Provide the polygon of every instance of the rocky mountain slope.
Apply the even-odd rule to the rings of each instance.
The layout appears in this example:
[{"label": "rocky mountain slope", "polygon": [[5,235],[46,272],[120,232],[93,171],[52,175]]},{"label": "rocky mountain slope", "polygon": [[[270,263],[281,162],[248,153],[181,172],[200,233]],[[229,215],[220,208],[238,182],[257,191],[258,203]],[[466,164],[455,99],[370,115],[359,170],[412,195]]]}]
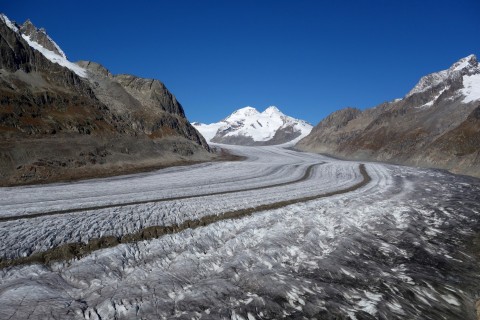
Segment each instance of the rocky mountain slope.
[{"label": "rocky mountain slope", "polygon": [[274,106],[270,106],[264,111],[260,113],[255,108],[249,107],[242,108],[234,112],[229,116],[220,122],[209,124],[193,123],[196,129],[210,142],[240,145],[275,145],[298,140],[306,136],[311,131],[312,126],[305,121],[297,119],[287,116]]},{"label": "rocky mountain slope", "polygon": [[159,80],[144,79],[129,75],[113,75],[100,65],[92,62],[71,63],[65,54],[43,29],[38,29],[28,20],[21,26],[9,20],[4,14],[0,16],[0,185],[54,181],[108,175],[148,169],[178,163],[211,159],[214,155],[210,153],[208,145],[203,138],[189,123],[180,104]]},{"label": "rocky mountain slope", "polygon": [[418,83],[404,98],[381,104],[373,108],[362,111],[350,107],[333,113],[319,123],[308,136],[301,140],[296,146],[299,150],[318,152],[351,159],[374,160],[417,166],[444,168],[456,173],[480,176],[480,67],[475,56],[471,55],[453,64],[449,69],[430,74],[420,79]]}]

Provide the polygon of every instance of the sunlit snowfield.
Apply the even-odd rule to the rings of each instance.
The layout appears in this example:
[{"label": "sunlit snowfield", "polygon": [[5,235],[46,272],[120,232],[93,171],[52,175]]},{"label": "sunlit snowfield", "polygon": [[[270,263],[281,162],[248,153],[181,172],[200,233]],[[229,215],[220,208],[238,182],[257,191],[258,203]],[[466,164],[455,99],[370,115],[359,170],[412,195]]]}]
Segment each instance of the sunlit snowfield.
[{"label": "sunlit snowfield", "polygon": [[365,163],[365,168],[371,180],[366,185],[358,163],[340,161],[314,154],[296,152],[278,147],[229,147],[236,153],[248,157],[244,161],[212,163],[165,169],[156,172],[74,183],[0,189],[0,257],[5,260],[19,259],[66,243],[87,242],[91,239],[112,235],[119,238],[150,226],[178,225],[187,220],[276,204],[290,200],[311,199],[270,210],[260,210],[238,219],[221,221],[148,240],[124,244],[96,251],[78,260],[10,267],[0,270],[0,319],[156,319],[169,318],[192,319],[265,319],[281,318],[310,319],[476,319],[475,303],[480,294],[480,246],[479,242],[480,180],[452,175],[441,171]]}]

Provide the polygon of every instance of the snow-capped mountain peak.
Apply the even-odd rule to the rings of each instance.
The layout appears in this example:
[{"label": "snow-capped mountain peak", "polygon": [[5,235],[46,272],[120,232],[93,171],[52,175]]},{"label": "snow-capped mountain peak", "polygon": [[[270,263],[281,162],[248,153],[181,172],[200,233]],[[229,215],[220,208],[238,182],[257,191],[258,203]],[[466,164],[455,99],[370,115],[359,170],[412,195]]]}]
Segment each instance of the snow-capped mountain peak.
[{"label": "snow-capped mountain peak", "polygon": [[39,45],[48,50],[51,51],[57,55],[61,56],[62,58],[67,59],[66,55],[58,45],[49,37],[44,28],[39,29],[35,27],[31,21],[28,18],[20,28],[22,35],[29,37],[31,41],[35,42]]},{"label": "snow-capped mountain peak", "polygon": [[275,106],[269,106],[263,113],[271,115],[275,115],[286,116]]},{"label": "snow-capped mountain peak", "polygon": [[235,111],[229,116],[220,122],[209,124],[193,123],[194,127],[205,137],[207,141],[232,144],[254,145],[265,144],[279,144],[292,141],[305,136],[311,131],[312,126],[305,121],[293,118],[285,115],[278,108],[274,106],[269,107],[261,113],[253,107],[248,106]]},{"label": "snow-capped mountain peak", "polygon": [[248,106],[243,108],[242,108],[235,111],[229,116],[223,120],[225,121],[229,121],[239,119],[243,119],[259,114],[258,110],[255,109],[255,108]]},{"label": "snow-capped mountain peak", "polygon": [[472,54],[468,56],[459,60],[452,65],[449,69],[429,74],[421,78],[417,84],[406,96],[406,98],[416,93],[423,92],[440,84],[448,80],[466,76],[474,74],[480,74],[480,68],[476,56]]},{"label": "snow-capped mountain peak", "polygon": [[478,66],[478,62],[476,56],[473,54],[461,59],[452,65],[449,69],[452,73],[454,71],[459,71],[465,69],[470,69]]},{"label": "snow-capped mountain peak", "polygon": [[0,21],[7,25],[11,30],[18,34],[27,42],[29,46],[38,51],[49,60],[69,69],[74,72],[79,76],[85,78],[87,77],[87,73],[85,69],[69,61],[61,48],[48,35],[43,28],[39,29],[34,26],[32,22],[28,20],[21,26],[12,21],[4,14],[0,14]]}]

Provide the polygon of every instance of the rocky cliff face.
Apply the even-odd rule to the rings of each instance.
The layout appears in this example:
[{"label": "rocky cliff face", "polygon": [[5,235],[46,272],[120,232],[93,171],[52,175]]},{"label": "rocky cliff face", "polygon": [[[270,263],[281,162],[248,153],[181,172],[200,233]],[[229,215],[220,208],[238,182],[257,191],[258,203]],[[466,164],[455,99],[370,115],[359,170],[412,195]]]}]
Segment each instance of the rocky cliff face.
[{"label": "rocky cliff face", "polygon": [[116,114],[127,120],[132,128],[152,138],[160,138],[174,135],[178,135],[184,137],[209,150],[209,147],[205,140],[187,120],[182,106],[160,81],[153,79],[145,79],[129,75],[113,75],[104,67],[99,64],[87,61],[81,61],[76,64],[87,70],[88,77],[87,78],[97,98]]},{"label": "rocky cliff face", "polygon": [[43,29],[37,29],[29,20],[20,26],[11,21],[5,15],[0,15],[0,185],[49,181],[126,172],[148,167],[155,167],[175,162],[209,159],[208,145],[203,138],[187,121],[182,106],[160,81],[151,79],[143,79],[128,75],[114,76],[98,64],[85,62],[74,64],[68,61],[64,53]]},{"label": "rocky cliff face", "polygon": [[28,20],[19,28],[21,33],[22,34],[31,39],[31,41],[38,43],[39,45],[48,50],[53,52],[58,55],[66,58],[66,56],[57,44],[48,36],[44,28],[37,29],[30,20]]},{"label": "rocky cliff face", "polygon": [[471,55],[453,64],[449,69],[425,76],[419,82],[405,97],[364,111],[350,108],[338,111],[329,116],[318,124],[309,135],[299,142],[296,147],[301,150],[319,152],[346,158],[384,161],[402,164],[442,168],[458,173],[480,176],[480,125],[478,117],[480,105],[480,67],[475,56]]}]

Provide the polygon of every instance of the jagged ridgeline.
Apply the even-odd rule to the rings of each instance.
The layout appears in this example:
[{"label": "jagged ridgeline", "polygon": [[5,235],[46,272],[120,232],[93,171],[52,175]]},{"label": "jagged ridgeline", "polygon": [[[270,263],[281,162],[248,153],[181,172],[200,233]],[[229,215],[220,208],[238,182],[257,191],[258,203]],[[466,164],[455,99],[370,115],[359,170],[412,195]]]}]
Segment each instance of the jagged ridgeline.
[{"label": "jagged ridgeline", "polygon": [[13,22],[4,15],[0,16],[0,185],[4,185],[100,176],[139,170],[187,161],[204,161],[213,157],[205,140],[186,119],[182,106],[160,81],[152,79],[144,79],[129,75],[113,75],[104,67],[96,63],[85,61],[71,63],[58,45],[49,37],[44,29],[38,29],[28,19],[22,26]]},{"label": "jagged ridgeline", "polygon": [[318,124],[311,133],[297,144],[297,149],[323,153],[350,159],[382,161],[407,165],[442,168],[455,172],[480,177],[480,68],[476,56],[471,55],[454,63],[449,69],[430,74],[420,79],[417,85],[403,98],[381,104],[373,108],[361,111],[352,107],[334,112]]}]

